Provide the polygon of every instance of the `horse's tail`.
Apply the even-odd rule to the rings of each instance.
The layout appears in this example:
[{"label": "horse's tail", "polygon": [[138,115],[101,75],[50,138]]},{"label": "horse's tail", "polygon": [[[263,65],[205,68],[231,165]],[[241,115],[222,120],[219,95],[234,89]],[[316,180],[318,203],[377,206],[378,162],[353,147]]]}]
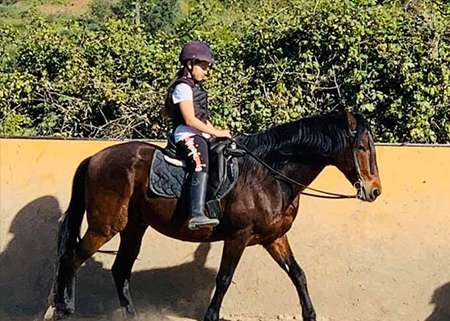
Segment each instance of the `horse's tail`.
[{"label": "horse's tail", "polygon": [[58,237],[58,254],[60,257],[67,251],[74,250],[80,238],[80,230],[86,206],[85,199],[85,190],[86,176],[90,158],[90,157],[83,160],[78,167],[73,178],[71,199],[68,208],[63,217],[63,221],[60,227]]}]

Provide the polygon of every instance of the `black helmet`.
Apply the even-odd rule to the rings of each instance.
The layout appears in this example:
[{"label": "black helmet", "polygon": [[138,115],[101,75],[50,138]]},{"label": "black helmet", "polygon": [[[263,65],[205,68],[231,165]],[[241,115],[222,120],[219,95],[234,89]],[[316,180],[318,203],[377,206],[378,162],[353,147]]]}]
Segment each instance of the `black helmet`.
[{"label": "black helmet", "polygon": [[211,50],[207,44],[203,42],[199,41],[192,41],[185,45],[182,49],[179,58],[180,63],[183,64],[188,60],[194,60],[205,61],[211,64],[214,64],[214,56]]}]

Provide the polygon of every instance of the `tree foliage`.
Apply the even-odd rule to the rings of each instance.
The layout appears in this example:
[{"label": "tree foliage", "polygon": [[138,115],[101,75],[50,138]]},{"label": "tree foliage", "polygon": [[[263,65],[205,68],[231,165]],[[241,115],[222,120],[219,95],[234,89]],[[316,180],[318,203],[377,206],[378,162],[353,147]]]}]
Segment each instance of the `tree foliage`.
[{"label": "tree foliage", "polygon": [[169,125],[161,115],[166,89],[176,72],[178,52],[183,44],[192,39],[201,39],[211,44],[218,61],[207,83],[214,123],[237,132],[255,132],[282,122],[340,107],[363,113],[371,122],[377,141],[393,142],[450,143],[450,5],[443,1],[420,0],[406,1],[345,0],[223,1],[206,0],[190,1],[172,0],[139,2],[127,0],[106,4],[100,0],[92,2],[91,14],[75,19],[49,19],[30,12],[26,23],[20,26],[3,23],[0,29],[0,129],[4,135],[55,135],[71,137],[162,138]]}]

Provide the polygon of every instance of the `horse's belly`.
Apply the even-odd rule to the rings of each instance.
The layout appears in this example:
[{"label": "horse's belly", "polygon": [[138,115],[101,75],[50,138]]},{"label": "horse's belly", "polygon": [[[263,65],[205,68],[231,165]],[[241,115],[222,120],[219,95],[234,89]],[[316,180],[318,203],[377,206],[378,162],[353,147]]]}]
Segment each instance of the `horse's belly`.
[{"label": "horse's belly", "polygon": [[189,217],[186,212],[182,211],[181,206],[177,208],[177,200],[171,199],[155,198],[154,200],[150,200],[143,211],[142,216],[144,222],[162,234],[175,239],[192,242],[203,242],[218,241],[222,239],[218,234],[216,230],[205,228],[194,231],[187,229]]}]

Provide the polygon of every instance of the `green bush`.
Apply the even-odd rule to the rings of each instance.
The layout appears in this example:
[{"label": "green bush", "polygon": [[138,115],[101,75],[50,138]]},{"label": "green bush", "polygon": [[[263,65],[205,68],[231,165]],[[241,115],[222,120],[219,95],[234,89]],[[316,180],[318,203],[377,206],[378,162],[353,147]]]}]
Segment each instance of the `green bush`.
[{"label": "green bush", "polygon": [[53,135],[87,137],[142,138],[162,138],[169,125],[161,115],[166,89],[177,69],[177,56],[182,45],[192,39],[201,39],[209,42],[216,53],[218,63],[213,69],[207,84],[214,123],[237,132],[253,132],[300,117],[331,110],[340,106],[363,113],[371,122],[377,142],[394,142],[449,143],[450,139],[450,5],[443,2],[423,0],[381,3],[375,0],[341,1],[286,0],[282,1],[174,1],[141,1],[136,12],[136,1],[123,0],[106,7],[100,0],[93,3],[91,17],[51,21],[36,16],[20,28],[3,25],[0,29],[0,84],[1,130],[4,135]]},{"label": "green bush", "polygon": [[321,112],[342,105],[366,114],[371,121],[378,140],[390,142],[449,142],[449,86],[450,46],[448,16],[434,16],[430,19],[401,10],[395,6],[388,5],[380,6],[367,1],[362,3],[347,2],[337,5],[332,2],[324,2],[314,8],[314,14],[303,5],[295,17],[286,23],[285,16],[265,15],[250,29],[257,31],[244,40],[242,61],[254,70],[251,87],[254,94],[249,101],[251,123],[267,127],[273,120],[280,121],[316,112]]}]

